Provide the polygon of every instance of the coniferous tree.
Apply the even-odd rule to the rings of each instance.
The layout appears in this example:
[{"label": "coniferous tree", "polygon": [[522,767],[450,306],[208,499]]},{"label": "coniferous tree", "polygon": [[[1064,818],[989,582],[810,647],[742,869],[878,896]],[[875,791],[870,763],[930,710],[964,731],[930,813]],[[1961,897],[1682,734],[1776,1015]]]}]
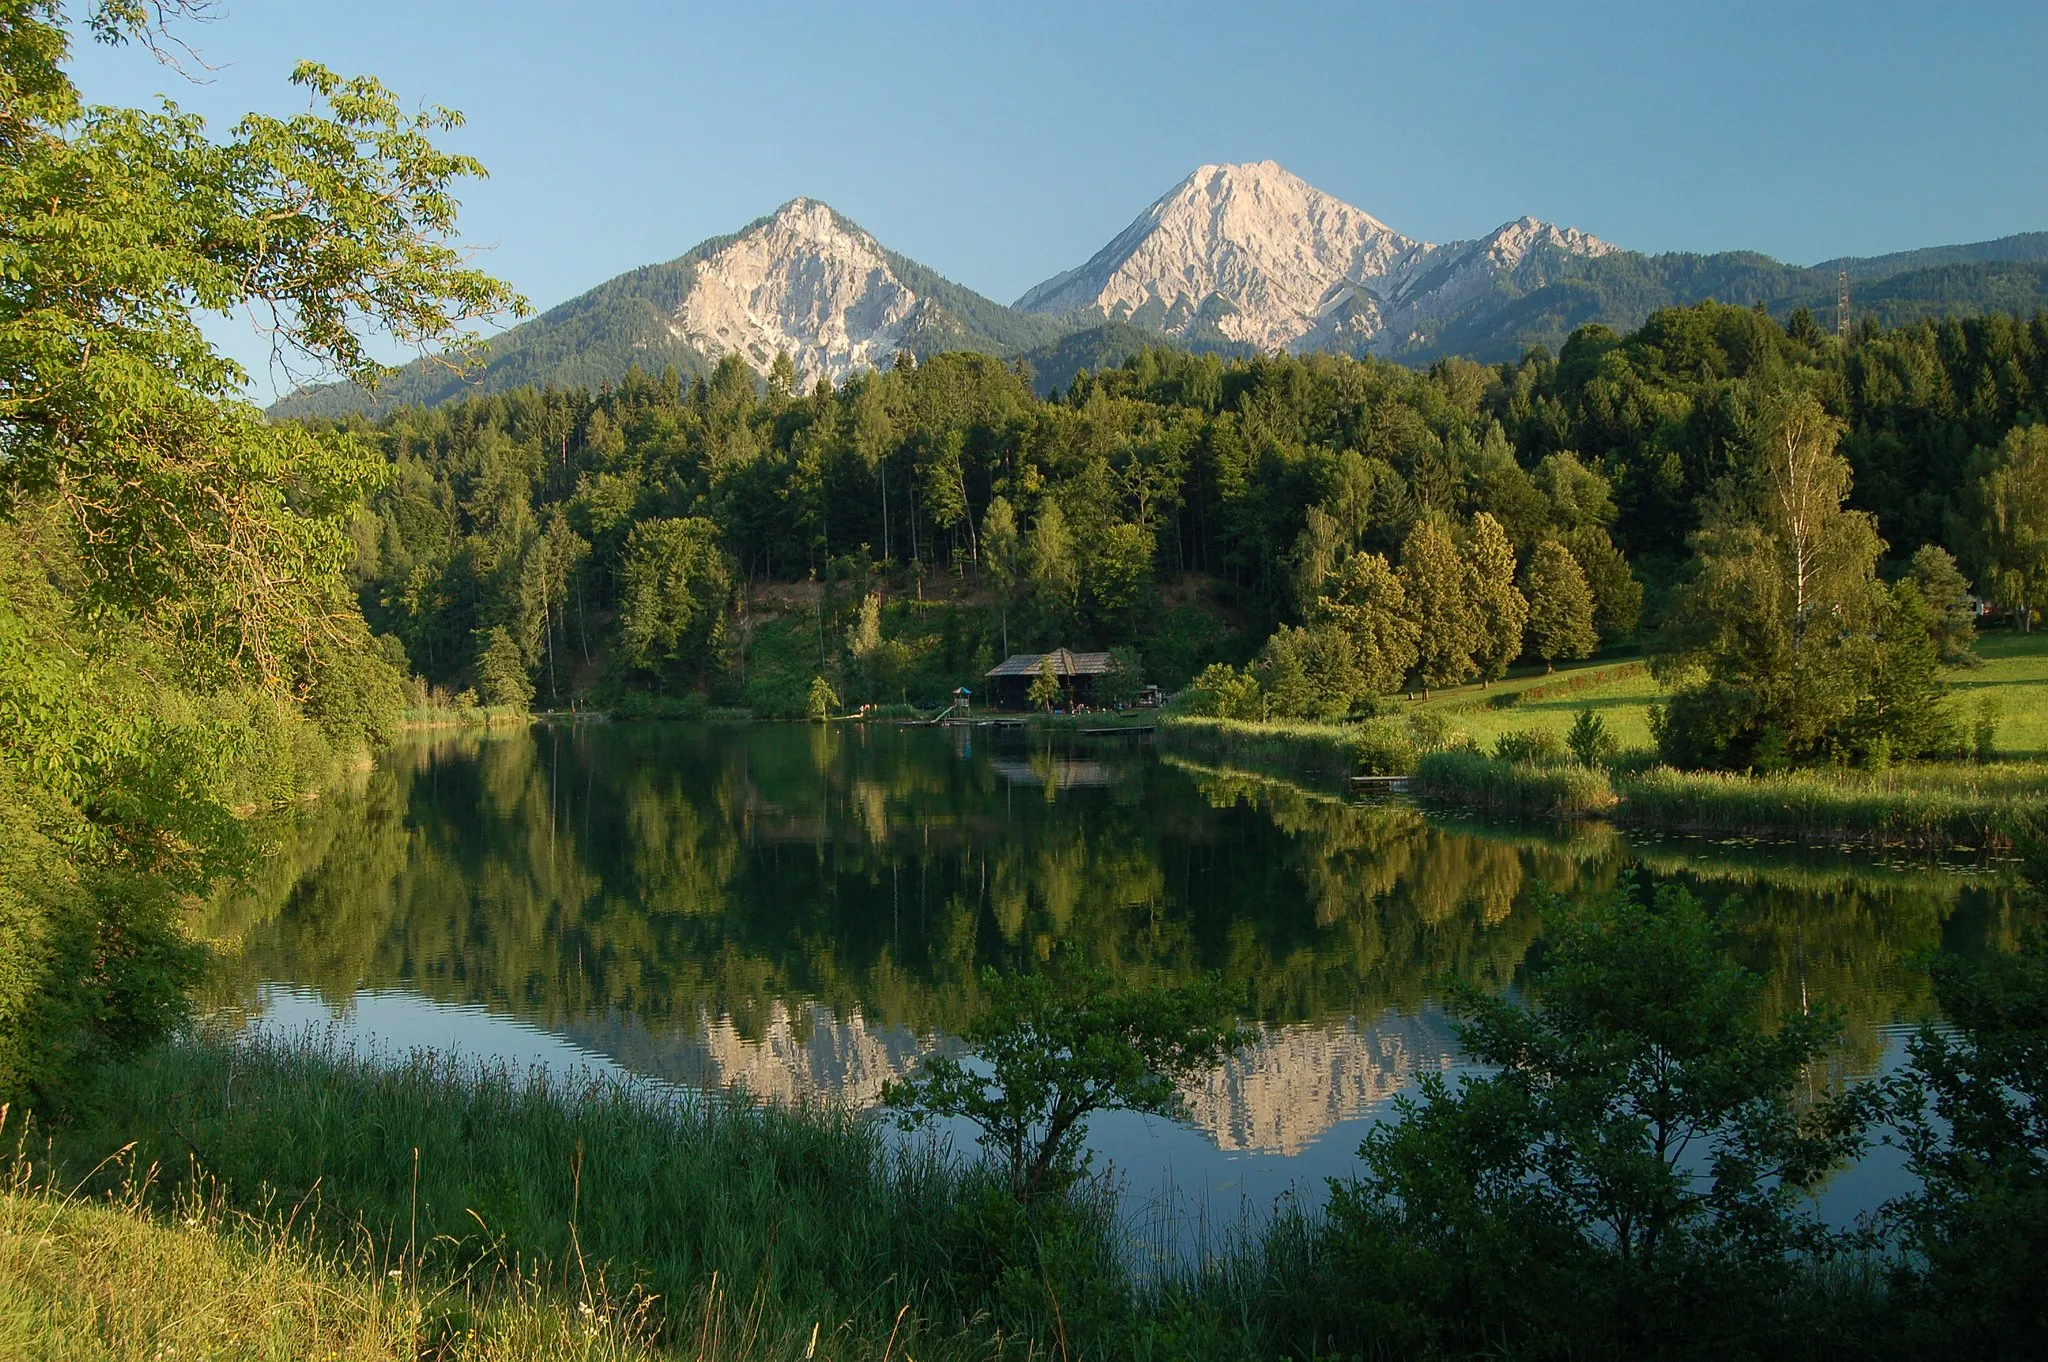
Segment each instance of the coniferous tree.
[{"label": "coniferous tree", "polygon": [[991,500],[986,512],[981,536],[982,552],[980,571],[998,605],[1003,650],[1006,656],[1011,651],[1008,630],[1009,614],[1015,602],[1015,594],[1024,571],[1023,547],[1013,509],[1006,497],[998,496]]},{"label": "coniferous tree", "polygon": [[1998,450],[1980,459],[1980,470],[1975,487],[1979,529],[1979,556],[1984,568],[1981,576],[2024,633],[2030,631],[2048,593],[2048,425],[2033,425],[2011,431]]},{"label": "coniferous tree", "polygon": [[1048,639],[1063,632],[1071,622],[1079,588],[1079,570],[1075,546],[1063,510],[1057,500],[1048,496],[1042,501],[1025,546],[1025,570],[1036,625]]},{"label": "coniferous tree", "polygon": [[1926,544],[1916,551],[1909,563],[1909,576],[1931,613],[1933,635],[1940,661],[1946,665],[1981,665],[1981,658],[1974,652],[1975,616],[1969,583],[1958,568],[1954,557],[1938,545]]},{"label": "coniferous tree", "polygon": [[523,712],[529,708],[535,694],[523,652],[505,627],[498,626],[482,632],[478,640],[477,685],[479,698],[486,706],[516,709]]},{"label": "coniferous tree", "polygon": [[1594,625],[1602,640],[1611,643],[1624,641],[1637,632],[1644,590],[1605,528],[1592,523],[1567,530],[1559,540],[1572,553],[1587,581],[1594,603]]},{"label": "coniferous tree", "polygon": [[695,680],[715,666],[725,638],[733,587],[733,570],[719,543],[717,525],[703,518],[644,520],[634,527],[628,540],[622,572],[619,650],[622,661],[662,682]]}]

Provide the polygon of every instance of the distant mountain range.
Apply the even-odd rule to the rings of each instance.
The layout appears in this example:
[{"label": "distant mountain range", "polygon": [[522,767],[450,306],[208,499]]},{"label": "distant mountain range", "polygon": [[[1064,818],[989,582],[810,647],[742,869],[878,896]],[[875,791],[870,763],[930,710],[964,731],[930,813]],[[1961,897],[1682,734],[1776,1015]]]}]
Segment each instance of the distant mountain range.
[{"label": "distant mountain range", "polygon": [[1631,329],[1657,308],[1714,299],[1784,315],[1805,306],[1831,324],[1841,270],[1850,274],[1855,314],[1890,323],[1985,310],[2027,314],[2048,306],[2048,232],[1799,267],[1752,252],[1647,255],[1622,249],[1582,231],[1522,217],[1476,239],[1436,245],[1408,237],[1271,163],[1201,166],[1083,264],[1044,281],[1007,308],[891,250],[823,203],[800,197],[733,235],[709,239],[676,260],[627,272],[493,339],[481,369],[459,378],[446,365],[417,361],[373,394],[344,383],[299,390],[271,408],[272,416],[339,415],[531,386],[592,386],[622,377],[630,367],[695,375],[734,353],[764,375],[780,350],[789,353],[803,385],[887,365],[900,350],[920,356],[960,348],[1027,360],[1048,389],[1159,341],[1227,353],[1331,351],[1419,362],[1454,353],[1489,362],[1517,357],[1535,344],[1553,348],[1589,321]]}]

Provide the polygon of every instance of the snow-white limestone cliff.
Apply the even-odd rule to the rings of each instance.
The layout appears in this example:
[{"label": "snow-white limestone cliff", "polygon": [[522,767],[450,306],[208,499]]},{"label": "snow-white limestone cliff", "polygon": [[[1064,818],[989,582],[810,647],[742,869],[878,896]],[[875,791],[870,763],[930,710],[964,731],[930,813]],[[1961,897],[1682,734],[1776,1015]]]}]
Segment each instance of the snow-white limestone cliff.
[{"label": "snow-white limestone cliff", "polygon": [[1394,345],[1506,285],[1517,293],[1525,277],[1551,259],[1602,254],[1615,248],[1583,232],[1522,217],[1477,240],[1435,245],[1411,238],[1269,162],[1202,166],[1159,200],[1085,264],[1036,286],[1014,304],[1021,310],[1058,314],[1094,312],[1184,335],[1213,334],[1265,350],[1376,349]]},{"label": "snow-white limestone cliff", "polygon": [[[958,1053],[958,1043],[947,1037],[918,1034],[905,1027],[872,1023],[857,1010],[842,1018],[818,1003],[774,1003],[760,1025],[741,1029],[732,1017],[703,1013],[677,1027],[652,1031],[624,1018],[593,1019],[568,1028],[575,1041],[634,1072],[699,1089],[740,1088],[765,1101],[788,1104],[826,1100],[860,1108],[876,1104],[887,1081],[909,1076],[929,1052]],[[1255,1044],[1184,1091],[1189,1122],[1225,1150],[1294,1154],[1333,1126],[1378,1108],[1423,1073],[1451,1065],[1456,1043],[1439,1013],[1406,1016],[1390,1013],[1364,1024],[1354,1019],[1263,1028]]]},{"label": "snow-white limestone cliff", "polygon": [[924,302],[897,274],[877,240],[819,201],[799,197],[697,261],[686,292],[668,323],[671,335],[710,358],[736,353],[758,372],[767,373],[778,351],[788,351],[805,386],[822,375],[837,381],[861,369],[886,367],[913,328]]}]

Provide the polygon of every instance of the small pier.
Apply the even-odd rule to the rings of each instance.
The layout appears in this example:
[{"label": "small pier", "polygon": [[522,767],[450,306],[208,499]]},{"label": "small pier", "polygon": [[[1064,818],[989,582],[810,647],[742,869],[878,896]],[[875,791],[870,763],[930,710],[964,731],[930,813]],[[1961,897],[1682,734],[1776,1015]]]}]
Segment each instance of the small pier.
[{"label": "small pier", "polygon": [[1405,775],[1355,775],[1350,778],[1352,788],[1356,791],[1368,793],[1404,793],[1408,791],[1411,778]]}]

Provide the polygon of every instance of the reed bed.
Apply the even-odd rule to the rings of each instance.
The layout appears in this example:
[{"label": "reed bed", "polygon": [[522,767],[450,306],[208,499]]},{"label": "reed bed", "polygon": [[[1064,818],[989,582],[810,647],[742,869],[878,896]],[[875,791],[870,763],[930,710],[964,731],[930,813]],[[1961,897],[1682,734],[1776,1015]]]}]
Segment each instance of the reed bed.
[{"label": "reed bed", "polygon": [[2028,764],[1986,765],[1931,763],[1868,771],[1829,768],[1762,776],[1655,768],[1618,778],[1624,820],[1691,832],[1746,833],[1824,841],[1857,841],[1911,847],[2009,848],[2027,826],[2048,814],[2048,767]]},{"label": "reed bed", "polygon": [[1469,749],[1452,749],[1425,755],[1417,764],[1410,785],[1419,794],[1455,801],[1492,812],[1546,817],[1573,818],[1609,815],[1617,805],[1617,795],[1605,771],[1578,765],[1546,765],[1497,759]]},{"label": "reed bed", "polygon": [[1606,816],[1620,822],[1689,833],[1732,834],[1834,843],[1865,843],[1921,849],[2009,849],[2032,826],[2048,819],[2048,767],[2036,765],[1913,764],[1880,771],[1828,768],[1769,775],[1682,771],[1658,765],[1639,772],[1503,760],[1469,750],[1451,750],[1427,755],[1418,762],[1412,786],[1418,793],[1494,812],[1568,818]]},{"label": "reed bed", "polygon": [[1354,723],[1316,723],[1300,721],[1255,721],[1181,715],[1161,719],[1158,736],[1166,746],[1313,774],[1343,776],[1356,774],[1405,775],[1415,760],[1415,742],[1407,724],[1395,719],[1372,719]]},{"label": "reed bed", "polygon": [[[833,1107],[788,1109],[604,1078],[572,1083],[422,1055],[378,1062],[321,1042],[214,1042],[173,1044],[110,1076],[87,1122],[58,1130],[47,1154],[61,1168],[90,1194],[123,1194],[131,1167],[162,1169],[143,1201],[162,1214],[201,1193],[254,1223],[288,1227],[314,1261],[385,1264],[460,1296],[470,1282],[508,1283],[574,1317],[590,1302],[632,1302],[641,1335],[691,1356],[878,1357],[888,1348],[926,1358],[1030,1354],[1032,1339],[1053,1336],[1025,1292],[995,1293],[1006,1250],[961,1210],[986,1200],[984,1174],[929,1142],[891,1142],[875,1124]],[[1118,1280],[1113,1217],[1083,1201],[1065,1222],[1068,1258],[1107,1281]],[[109,1146],[131,1142],[130,1154],[108,1163]],[[969,1271],[977,1256],[995,1269]]]}]

